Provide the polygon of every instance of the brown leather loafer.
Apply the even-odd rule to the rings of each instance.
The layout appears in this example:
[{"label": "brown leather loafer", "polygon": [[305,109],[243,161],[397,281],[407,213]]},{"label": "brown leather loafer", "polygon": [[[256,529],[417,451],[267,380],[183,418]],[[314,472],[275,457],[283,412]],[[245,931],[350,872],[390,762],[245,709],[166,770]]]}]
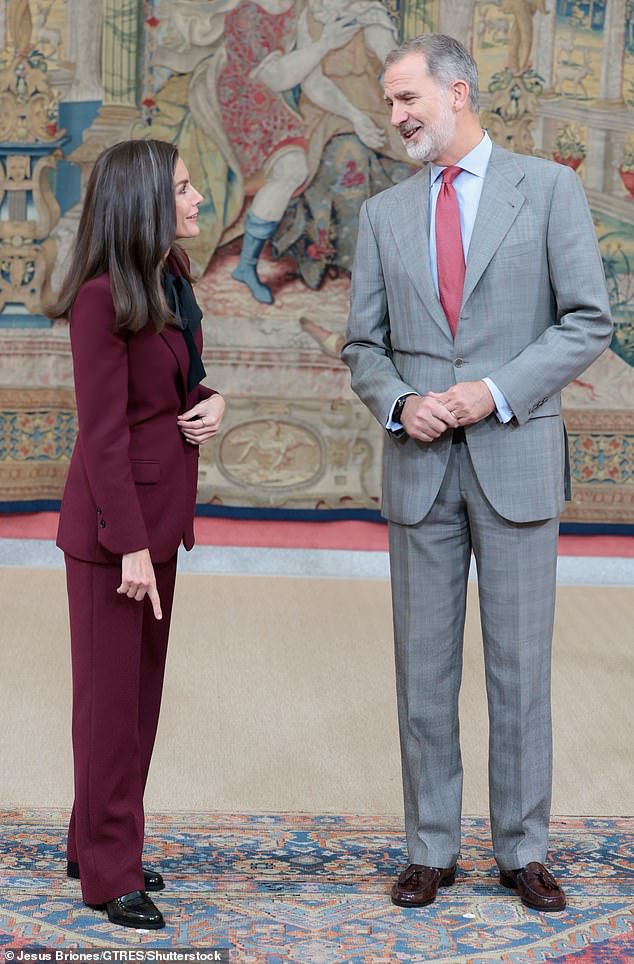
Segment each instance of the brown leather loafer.
[{"label": "brown leather loafer", "polygon": [[431,903],[435,900],[439,887],[446,887],[451,885],[455,882],[456,866],[447,869],[415,864],[410,864],[399,876],[391,891],[391,899],[394,904],[403,907],[421,907]]},{"label": "brown leather loafer", "polygon": [[555,879],[541,863],[531,862],[526,867],[513,870],[500,871],[500,883],[505,887],[517,890],[523,904],[530,908],[542,911],[563,911],[566,906],[566,898],[564,892]]}]

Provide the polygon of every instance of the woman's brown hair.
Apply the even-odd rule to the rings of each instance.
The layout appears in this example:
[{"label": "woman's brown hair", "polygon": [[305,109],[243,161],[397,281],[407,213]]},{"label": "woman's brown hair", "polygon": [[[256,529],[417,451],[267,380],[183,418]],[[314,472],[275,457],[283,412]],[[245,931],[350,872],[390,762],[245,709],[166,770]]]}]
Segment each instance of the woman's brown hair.
[{"label": "woman's brown hair", "polygon": [[182,274],[191,281],[185,254],[175,245],[176,217],[173,176],[179,153],[175,146],[163,141],[149,139],[123,141],[108,148],[98,157],[89,179],[71,262],[57,301],[47,309],[47,315],[54,319],[68,317],[80,287],[86,282],[105,272],[109,273],[117,328],[136,332],[149,323],[158,331],[173,320],[162,289],[161,272],[168,251],[174,257]]}]

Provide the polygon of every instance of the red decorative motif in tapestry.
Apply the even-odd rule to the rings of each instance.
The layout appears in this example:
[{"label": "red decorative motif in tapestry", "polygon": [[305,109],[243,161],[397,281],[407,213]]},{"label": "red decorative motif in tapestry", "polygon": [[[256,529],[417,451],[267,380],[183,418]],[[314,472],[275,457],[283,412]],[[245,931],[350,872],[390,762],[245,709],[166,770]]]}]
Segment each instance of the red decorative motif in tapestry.
[{"label": "red decorative motif in tapestry", "polygon": [[293,46],[296,33],[296,15],[294,6],[284,13],[272,15],[253,2],[244,2],[226,15],[224,32],[227,63],[219,77],[217,95],[222,114],[223,127],[233,147],[244,177],[249,177],[261,169],[269,157],[286,144],[295,143],[305,146],[301,119],[279,96],[262,83],[250,79],[250,74],[265,58],[278,51],[284,53]]}]

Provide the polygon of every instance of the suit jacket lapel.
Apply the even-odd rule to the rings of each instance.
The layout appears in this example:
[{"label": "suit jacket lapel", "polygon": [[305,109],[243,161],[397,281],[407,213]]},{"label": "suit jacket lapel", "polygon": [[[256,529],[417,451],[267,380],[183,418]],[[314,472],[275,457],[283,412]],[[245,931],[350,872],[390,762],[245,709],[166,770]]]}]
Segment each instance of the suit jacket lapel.
[{"label": "suit jacket lapel", "polygon": [[[468,253],[462,304],[467,301],[520,211],[525,199],[517,186],[524,177],[524,172],[510,153],[494,144],[485,179]],[[437,295],[432,276],[429,254],[429,169],[426,165],[422,170],[405,181],[398,202],[391,215],[390,223],[406,269],[412,283],[435,322],[451,338],[447,320]]]},{"label": "suit jacket lapel", "polygon": [[467,301],[517,216],[525,200],[523,195],[515,186],[524,178],[524,173],[512,155],[494,144],[491,156],[485,177],[480,201],[468,252],[463,297],[463,305]]},{"label": "suit jacket lapel", "polygon": [[189,368],[189,355],[182,331],[174,325],[167,325],[161,330],[160,334],[170,350],[174,355],[178,364],[181,377],[179,380],[179,389],[183,402],[184,407],[187,402],[187,384]]},{"label": "suit jacket lapel", "polygon": [[429,169],[426,165],[422,170],[403,182],[403,189],[400,193],[399,203],[390,216],[390,222],[404,265],[413,285],[431,316],[441,329],[451,338],[447,320],[435,290],[431,269],[429,254]]}]

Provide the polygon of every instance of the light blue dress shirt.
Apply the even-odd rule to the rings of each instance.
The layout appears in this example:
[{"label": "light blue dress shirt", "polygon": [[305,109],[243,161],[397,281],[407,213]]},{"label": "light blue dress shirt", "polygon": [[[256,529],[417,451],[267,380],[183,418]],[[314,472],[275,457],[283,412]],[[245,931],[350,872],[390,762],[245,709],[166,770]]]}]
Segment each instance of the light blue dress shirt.
[{"label": "light blue dress shirt", "polygon": [[[485,176],[492,149],[492,143],[488,133],[484,132],[482,140],[456,164],[464,170],[452,181],[458,200],[465,263],[467,263],[468,252],[481,196]],[[446,167],[431,164],[430,169],[430,201],[429,248],[432,276],[437,294],[439,295],[436,247],[435,224],[436,205],[442,182],[442,173]],[[513,417],[513,413],[504,395],[489,378],[485,377],[483,381],[487,384],[496,406],[496,415],[501,422],[507,422]],[[402,429],[402,424],[392,421],[392,412],[398,398],[394,400],[386,426],[387,430],[396,431]]]}]

